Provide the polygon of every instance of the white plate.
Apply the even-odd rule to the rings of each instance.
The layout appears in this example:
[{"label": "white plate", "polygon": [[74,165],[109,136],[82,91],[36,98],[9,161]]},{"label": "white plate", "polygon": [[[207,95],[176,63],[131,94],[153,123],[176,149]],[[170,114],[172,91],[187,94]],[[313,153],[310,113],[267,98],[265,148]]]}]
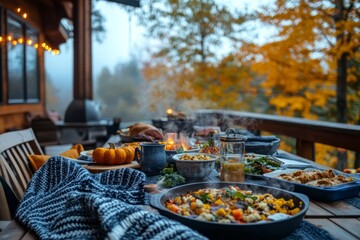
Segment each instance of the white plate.
[{"label": "white plate", "polygon": [[79,164],[87,164],[92,163],[92,160],[89,161],[85,160],[76,159],[64,157],[62,157],[68,159],[75,162]]},{"label": "white plate", "polygon": [[80,154],[80,155],[88,157],[92,157],[93,150],[88,150],[86,151],[82,151]]},{"label": "white plate", "polygon": [[283,162],[282,167],[291,168],[298,168],[311,167],[312,165],[308,163],[298,161],[294,160],[291,160],[283,158],[275,157],[277,159],[282,162]]}]

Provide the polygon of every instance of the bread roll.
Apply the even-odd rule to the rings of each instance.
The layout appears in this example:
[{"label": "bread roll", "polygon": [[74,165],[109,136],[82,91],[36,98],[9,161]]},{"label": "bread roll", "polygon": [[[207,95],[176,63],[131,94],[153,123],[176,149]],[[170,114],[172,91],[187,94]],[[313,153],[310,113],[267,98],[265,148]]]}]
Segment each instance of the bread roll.
[{"label": "bread roll", "polygon": [[163,139],[163,135],[157,128],[152,125],[144,123],[137,123],[129,127],[129,136],[134,137],[145,137],[146,139],[157,140],[161,140]]}]

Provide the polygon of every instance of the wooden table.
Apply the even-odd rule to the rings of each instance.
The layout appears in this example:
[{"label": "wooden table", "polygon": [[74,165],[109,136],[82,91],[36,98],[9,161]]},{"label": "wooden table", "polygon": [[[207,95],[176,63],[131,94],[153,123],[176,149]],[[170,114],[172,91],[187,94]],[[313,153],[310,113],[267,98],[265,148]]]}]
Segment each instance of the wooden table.
[{"label": "wooden table", "polygon": [[98,173],[106,171],[119,169],[124,168],[132,168],[139,169],[140,167],[140,165],[135,161],[130,162],[132,163],[117,165],[103,165],[97,164],[81,165],[92,173]]},{"label": "wooden table", "polygon": [[[311,200],[309,208],[305,216],[305,220],[319,227],[328,231],[335,239],[350,240],[360,239],[360,209],[353,206],[342,200],[333,202],[322,202]],[[12,221],[0,234],[0,240],[5,239],[36,239],[35,235],[27,230],[16,221]],[[298,157],[299,160],[308,162],[318,166],[320,166],[308,160]],[[116,135],[109,141],[115,142],[119,139]],[[289,154],[289,156],[296,157],[298,156]]]}]

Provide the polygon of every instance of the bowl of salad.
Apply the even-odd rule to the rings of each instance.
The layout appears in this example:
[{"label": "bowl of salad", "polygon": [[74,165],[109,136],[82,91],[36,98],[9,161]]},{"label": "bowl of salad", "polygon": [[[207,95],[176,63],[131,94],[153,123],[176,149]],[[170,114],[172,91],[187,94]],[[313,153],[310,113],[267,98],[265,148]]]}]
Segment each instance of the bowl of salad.
[{"label": "bowl of salad", "polygon": [[264,177],[261,175],[280,169],[282,169],[282,166],[283,162],[271,156],[251,153],[247,153],[246,155],[245,153],[245,174],[246,176],[255,177]]}]

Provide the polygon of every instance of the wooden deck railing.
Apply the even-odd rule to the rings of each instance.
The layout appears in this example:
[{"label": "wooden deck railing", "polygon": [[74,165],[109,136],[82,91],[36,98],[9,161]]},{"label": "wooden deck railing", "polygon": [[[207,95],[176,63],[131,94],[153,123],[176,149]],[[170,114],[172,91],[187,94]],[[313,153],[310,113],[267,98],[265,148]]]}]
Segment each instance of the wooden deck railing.
[{"label": "wooden deck railing", "polygon": [[[315,143],[320,143],[349,150],[355,151],[359,157],[360,149],[360,125],[353,125],[323,121],[309,120],[300,118],[286,117],[274,115],[252,113],[248,112],[231,111],[223,110],[197,110],[195,113],[197,123],[203,125],[218,125],[223,130],[232,125],[242,126],[248,130],[257,131],[265,131],[294,138],[296,139],[296,154],[305,158],[313,160],[315,159]],[[359,168],[359,158],[358,156],[355,162],[355,166]]]}]

